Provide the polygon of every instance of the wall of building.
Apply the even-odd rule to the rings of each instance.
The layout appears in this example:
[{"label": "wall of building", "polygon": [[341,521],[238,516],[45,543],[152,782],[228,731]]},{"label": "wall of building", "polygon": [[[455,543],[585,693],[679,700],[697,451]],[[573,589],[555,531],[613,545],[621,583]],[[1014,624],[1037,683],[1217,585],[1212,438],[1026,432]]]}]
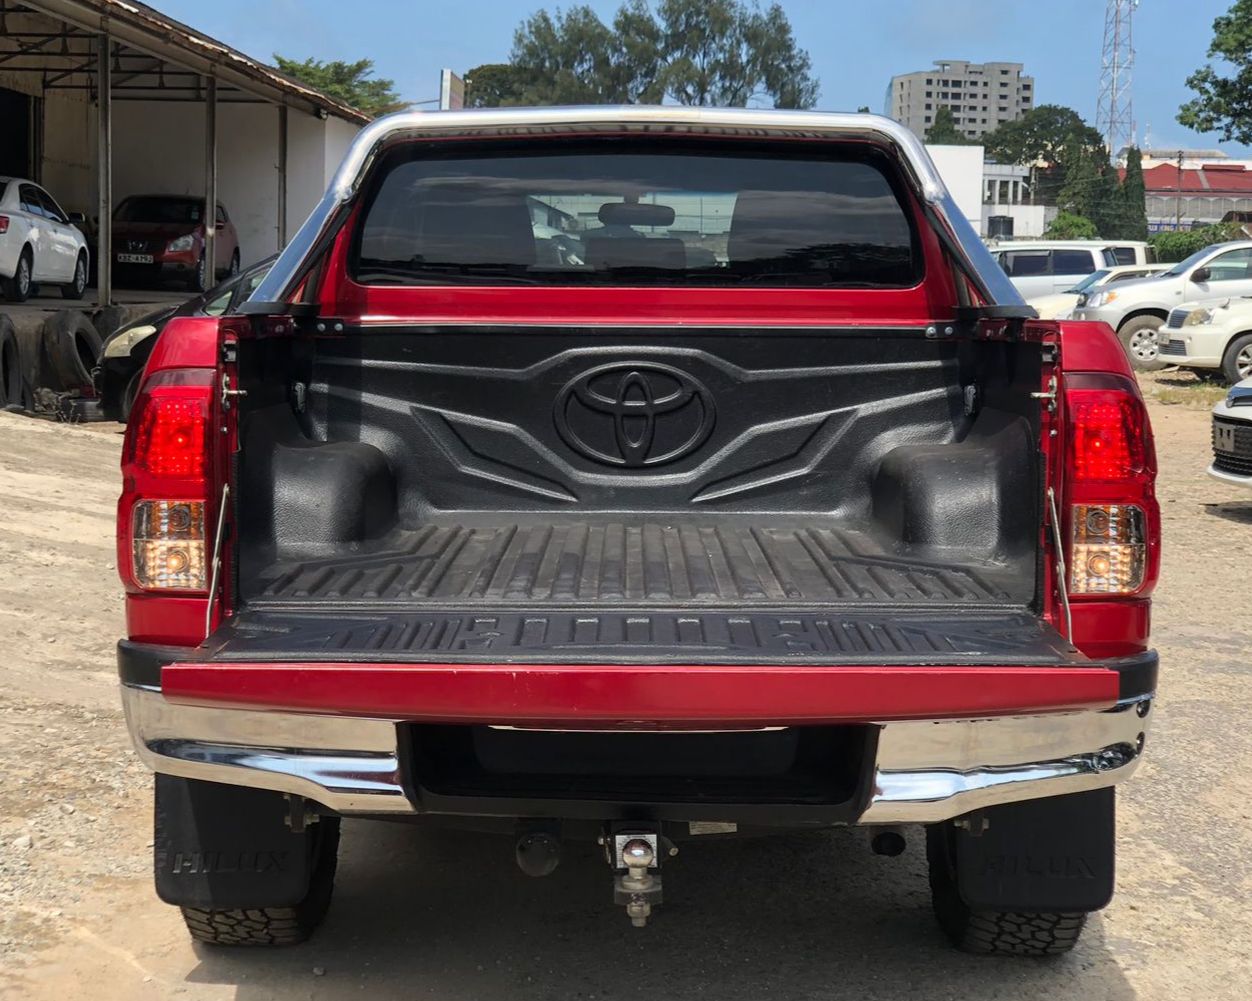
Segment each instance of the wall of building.
[{"label": "wall of building", "polygon": [[[239,238],[242,262],[245,266],[279,249],[279,109],[271,104],[220,103],[218,110],[218,195],[235,225]],[[114,103],[114,204],[130,194],[155,193],[202,195],[205,183],[204,108],[196,103],[120,102]],[[358,128],[335,118],[324,120],[296,111],[288,112],[287,234],[289,239],[323,194],[330,176]]]},{"label": "wall of building", "polygon": [[[96,186],[95,170],[96,122],[95,109],[83,92],[53,92],[36,103],[36,109],[43,108],[43,155],[38,172],[40,181],[53,195],[65,211],[95,214]],[[42,94],[41,79],[38,74],[5,72],[0,68],[0,87],[41,98]]]},{"label": "wall of building", "polygon": [[1014,239],[1025,238],[1039,238],[1043,236],[1048,227],[1058,214],[1058,209],[1054,206],[1019,204],[1006,204],[996,205],[984,204],[982,211],[980,235],[987,236],[991,230],[989,221],[992,216],[1009,216],[1013,221],[1013,235]]},{"label": "wall of building", "polygon": [[984,148],[980,146],[958,146],[926,145],[927,149],[942,179],[962,212],[976,231],[980,231],[983,197]]}]

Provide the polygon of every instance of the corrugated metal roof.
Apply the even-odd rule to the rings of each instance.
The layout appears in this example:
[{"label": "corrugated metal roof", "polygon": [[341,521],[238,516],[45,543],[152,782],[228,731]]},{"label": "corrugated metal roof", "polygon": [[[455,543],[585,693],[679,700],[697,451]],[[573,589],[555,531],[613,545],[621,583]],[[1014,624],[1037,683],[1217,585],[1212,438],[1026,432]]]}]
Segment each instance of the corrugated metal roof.
[{"label": "corrugated metal roof", "polygon": [[234,85],[275,102],[306,106],[357,124],[363,124],[371,120],[370,116],[333,97],[290,77],[230,46],[169,17],[152,7],[132,0],[22,0],[28,9],[97,32],[106,31],[119,41],[173,63],[214,74]]}]

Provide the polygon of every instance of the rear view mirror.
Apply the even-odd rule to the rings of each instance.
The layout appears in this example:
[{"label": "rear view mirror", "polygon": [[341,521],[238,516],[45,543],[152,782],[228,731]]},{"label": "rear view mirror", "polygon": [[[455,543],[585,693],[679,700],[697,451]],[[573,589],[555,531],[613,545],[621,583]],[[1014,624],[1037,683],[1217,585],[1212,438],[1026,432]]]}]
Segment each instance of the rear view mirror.
[{"label": "rear view mirror", "polygon": [[635,202],[614,202],[602,204],[598,212],[598,220],[605,225],[669,226],[674,222],[675,212],[673,208],[665,205]]},{"label": "rear view mirror", "polygon": [[1208,282],[1211,277],[1211,270],[1207,267],[1201,267],[1193,271],[1191,277],[1191,281],[1198,284],[1202,284]]},{"label": "rear view mirror", "polygon": [[75,224],[86,224],[86,217],[84,213],[78,212],[70,212],[68,215],[68,222]]}]

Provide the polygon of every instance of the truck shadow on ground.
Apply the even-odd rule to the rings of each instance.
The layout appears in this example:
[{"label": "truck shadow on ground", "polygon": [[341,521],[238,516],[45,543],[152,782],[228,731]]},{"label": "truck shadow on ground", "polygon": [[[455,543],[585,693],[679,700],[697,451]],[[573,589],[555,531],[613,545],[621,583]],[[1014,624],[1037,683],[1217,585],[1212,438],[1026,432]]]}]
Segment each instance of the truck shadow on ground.
[{"label": "truck shadow on ground", "polygon": [[921,836],[911,836],[906,854],[894,860],[871,855],[863,832],[845,831],[745,840],[710,840],[687,844],[666,869],[666,900],[647,929],[635,930],[611,899],[611,878],[594,845],[571,845],[559,870],[545,879],[530,879],[517,870],[507,837],[413,828],[406,825],[345,822],[336,902],[326,923],[311,943],[288,950],[236,952],[197,947],[198,962],[186,982],[236,986],[236,999],[438,998],[442,1001],[490,998],[801,998],[828,995],[869,998],[1082,997],[1126,1001],[1135,995],[1105,946],[1103,922],[1095,918],[1078,953],[1061,959],[1016,961],[965,956],[950,949],[931,917]]},{"label": "truck shadow on ground", "polygon": [[1203,505],[1206,512],[1211,515],[1237,524],[1252,525],[1252,503],[1230,502],[1222,502],[1220,503],[1207,503]]}]

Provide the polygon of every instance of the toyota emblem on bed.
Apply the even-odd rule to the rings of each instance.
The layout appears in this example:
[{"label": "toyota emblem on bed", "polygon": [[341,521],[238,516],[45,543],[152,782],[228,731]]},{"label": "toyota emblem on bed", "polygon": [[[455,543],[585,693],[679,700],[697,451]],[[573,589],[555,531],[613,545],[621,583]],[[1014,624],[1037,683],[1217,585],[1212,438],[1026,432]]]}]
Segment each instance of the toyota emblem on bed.
[{"label": "toyota emblem on bed", "polygon": [[678,460],[691,454],[706,441],[714,428],[715,410],[712,396],[703,384],[678,368],[652,362],[624,362],[597,366],[577,376],[563,387],[555,402],[555,423],[562,438],[578,454],[599,463],[630,468],[651,467]]}]

